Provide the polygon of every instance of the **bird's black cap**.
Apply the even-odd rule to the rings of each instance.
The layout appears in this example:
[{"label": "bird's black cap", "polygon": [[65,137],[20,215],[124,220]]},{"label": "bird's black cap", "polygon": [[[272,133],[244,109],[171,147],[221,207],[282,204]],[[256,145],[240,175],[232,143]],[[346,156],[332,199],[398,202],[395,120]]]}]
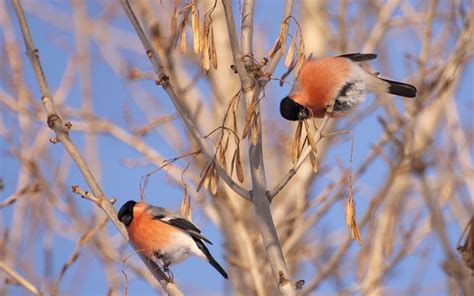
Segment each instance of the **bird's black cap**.
[{"label": "bird's black cap", "polygon": [[129,226],[133,219],[133,209],[136,203],[135,201],[131,200],[129,201],[127,201],[120,209],[117,216],[120,221],[126,226]]},{"label": "bird's black cap", "polygon": [[282,100],[280,104],[280,114],[286,119],[292,121],[303,120],[310,117],[310,113],[308,109],[294,101],[290,98],[288,96],[283,99]]}]

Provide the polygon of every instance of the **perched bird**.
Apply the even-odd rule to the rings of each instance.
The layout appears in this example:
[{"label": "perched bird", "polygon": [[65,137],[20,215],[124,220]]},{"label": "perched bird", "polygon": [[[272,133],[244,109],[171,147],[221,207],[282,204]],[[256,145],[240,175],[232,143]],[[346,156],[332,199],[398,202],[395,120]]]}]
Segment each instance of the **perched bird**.
[{"label": "perched bird", "polygon": [[130,200],[123,205],[119,211],[118,215],[118,219],[126,226],[130,239],[139,251],[149,258],[155,261],[158,265],[162,266],[165,272],[169,272],[169,265],[175,263],[181,262],[190,256],[195,255],[206,260],[226,279],[229,278],[227,274],[210,253],[204,243],[205,242],[212,244],[207,238],[202,235],[200,230],[190,222],[179,215],[164,208],[149,205],[144,203],[140,203]]},{"label": "perched bird", "polygon": [[285,119],[295,121],[315,117],[324,117],[328,106],[332,105],[333,109],[329,116],[334,117],[342,117],[352,112],[358,105],[362,103],[369,92],[386,93],[412,98],[416,96],[417,89],[409,84],[385,79],[378,77],[378,73],[369,73],[356,63],[375,59],[378,55],[374,54],[351,53],[334,57],[311,59],[303,63],[298,76],[290,93],[280,102],[280,113]]}]

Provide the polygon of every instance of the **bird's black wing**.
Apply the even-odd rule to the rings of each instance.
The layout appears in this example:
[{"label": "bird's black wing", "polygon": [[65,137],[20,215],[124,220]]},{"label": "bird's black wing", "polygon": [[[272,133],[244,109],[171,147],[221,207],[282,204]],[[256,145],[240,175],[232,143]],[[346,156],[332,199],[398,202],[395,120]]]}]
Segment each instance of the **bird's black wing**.
[{"label": "bird's black wing", "polygon": [[212,244],[212,242],[202,235],[200,229],[199,229],[193,224],[189,221],[183,218],[175,216],[168,216],[163,214],[153,215],[153,220],[159,220],[162,222],[170,225],[180,229],[186,232],[194,238],[196,238],[201,239],[210,244]]},{"label": "bird's black wing", "polygon": [[356,53],[351,53],[349,54],[340,55],[337,57],[342,57],[347,58],[355,62],[359,62],[371,60],[377,58],[377,54],[369,53],[370,54]]}]

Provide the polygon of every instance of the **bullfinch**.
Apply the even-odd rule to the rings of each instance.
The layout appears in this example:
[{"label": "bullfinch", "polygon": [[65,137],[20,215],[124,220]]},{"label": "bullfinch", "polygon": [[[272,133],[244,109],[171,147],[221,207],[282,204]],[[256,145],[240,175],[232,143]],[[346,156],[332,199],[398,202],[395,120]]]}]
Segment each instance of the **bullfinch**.
[{"label": "bullfinch", "polygon": [[181,262],[190,256],[195,255],[206,260],[226,279],[229,277],[225,271],[213,257],[203,242],[211,243],[194,224],[177,214],[164,208],[149,205],[144,203],[140,203],[130,200],[121,207],[118,214],[118,218],[126,227],[130,239],[134,244],[139,252],[141,252],[150,259],[155,261],[158,265],[162,266],[165,272],[169,272],[169,265],[175,263]]},{"label": "bullfinch", "polygon": [[388,93],[404,97],[414,98],[418,89],[409,84],[385,79],[378,77],[378,73],[369,73],[356,63],[375,59],[378,55],[374,54],[351,53],[334,57],[311,59],[303,63],[297,78],[290,93],[280,102],[280,113],[285,119],[293,121],[302,120],[313,117],[323,118],[329,105],[333,107],[333,111],[327,114],[332,117],[342,117],[352,112],[358,105],[362,103],[369,92],[380,93]]}]

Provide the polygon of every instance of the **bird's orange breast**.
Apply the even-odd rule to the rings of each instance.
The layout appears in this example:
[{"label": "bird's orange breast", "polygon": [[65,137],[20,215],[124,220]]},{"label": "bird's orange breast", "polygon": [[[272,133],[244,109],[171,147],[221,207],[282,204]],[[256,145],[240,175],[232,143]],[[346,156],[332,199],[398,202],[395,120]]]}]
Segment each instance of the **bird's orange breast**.
[{"label": "bird's orange breast", "polygon": [[314,60],[311,60],[303,64],[299,75],[301,90],[304,94],[298,103],[313,110],[313,116],[319,117],[323,117],[327,106],[331,104],[333,99],[337,96],[339,90],[345,83],[349,75],[350,67],[350,62],[344,58],[339,58],[326,58]]},{"label": "bird's orange breast", "polygon": [[133,221],[127,228],[130,238],[134,243],[138,251],[149,257],[153,256],[155,252],[165,249],[173,243],[173,232],[179,231],[172,226],[171,226],[158,220],[153,220],[148,214],[143,214],[131,220]]}]

